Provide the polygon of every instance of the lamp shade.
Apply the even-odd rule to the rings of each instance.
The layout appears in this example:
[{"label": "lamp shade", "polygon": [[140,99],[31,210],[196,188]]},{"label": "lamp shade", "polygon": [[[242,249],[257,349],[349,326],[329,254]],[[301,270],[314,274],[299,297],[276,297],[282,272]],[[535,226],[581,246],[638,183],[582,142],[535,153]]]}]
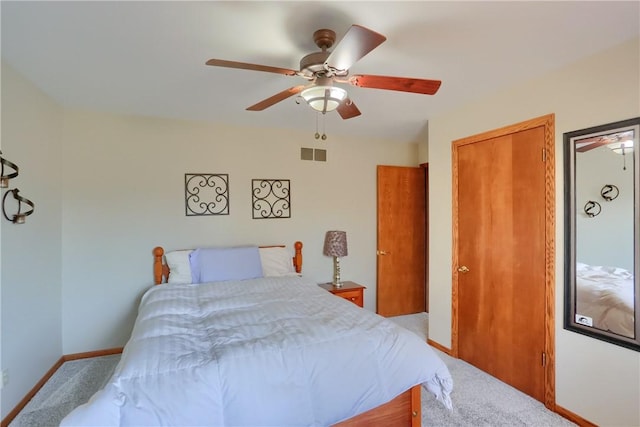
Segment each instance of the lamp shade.
[{"label": "lamp shade", "polygon": [[325,238],[323,254],[327,256],[343,257],[348,255],[346,231],[327,231]]}]

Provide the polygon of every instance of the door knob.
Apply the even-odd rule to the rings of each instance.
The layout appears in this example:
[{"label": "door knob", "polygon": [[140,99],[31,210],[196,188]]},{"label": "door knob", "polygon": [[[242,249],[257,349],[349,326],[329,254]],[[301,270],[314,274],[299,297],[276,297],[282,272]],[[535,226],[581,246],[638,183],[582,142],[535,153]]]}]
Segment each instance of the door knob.
[{"label": "door knob", "polygon": [[377,255],[386,255],[389,254],[385,251],[377,250]]},{"label": "door knob", "polygon": [[469,268],[463,265],[458,268],[458,272],[466,273],[469,272]]}]

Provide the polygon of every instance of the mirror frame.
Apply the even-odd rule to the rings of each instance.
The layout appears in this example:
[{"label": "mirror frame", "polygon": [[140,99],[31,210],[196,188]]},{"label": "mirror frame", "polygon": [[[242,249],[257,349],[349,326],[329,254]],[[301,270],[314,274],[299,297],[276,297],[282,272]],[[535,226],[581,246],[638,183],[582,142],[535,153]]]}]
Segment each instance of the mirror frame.
[{"label": "mirror frame", "polygon": [[[640,264],[639,235],[640,227],[639,223],[640,211],[639,207],[640,199],[640,143],[640,117],[629,119],[569,132],[563,134],[564,152],[564,161],[565,239],[565,250],[564,329],[578,333],[640,352],[640,287],[639,282]],[[634,130],[634,149],[632,153],[633,177],[634,243],[633,248],[634,274],[634,321],[635,337],[632,338],[577,323],[575,319],[576,295],[576,224],[577,220],[576,199],[576,146],[575,141],[602,134],[609,134],[626,130]]]}]

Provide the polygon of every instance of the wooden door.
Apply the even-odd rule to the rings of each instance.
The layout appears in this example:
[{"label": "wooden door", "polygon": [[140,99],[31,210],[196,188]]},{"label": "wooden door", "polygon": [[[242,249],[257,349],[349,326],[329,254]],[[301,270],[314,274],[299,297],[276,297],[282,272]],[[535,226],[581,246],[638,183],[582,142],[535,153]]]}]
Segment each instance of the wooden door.
[{"label": "wooden door", "polygon": [[548,242],[553,242],[554,223],[549,204],[553,205],[553,193],[547,193],[553,185],[549,172],[553,149],[544,124],[537,125],[518,126],[477,138],[454,142],[454,299],[458,357],[468,362],[540,401],[555,401],[555,396],[547,396],[555,387],[548,382],[554,368],[549,371],[553,349],[553,301],[553,274],[548,263],[553,263],[553,249]]},{"label": "wooden door", "polygon": [[425,208],[426,202],[425,169],[417,167],[377,166],[377,313],[383,316],[394,316],[421,312],[425,311],[425,245]]}]

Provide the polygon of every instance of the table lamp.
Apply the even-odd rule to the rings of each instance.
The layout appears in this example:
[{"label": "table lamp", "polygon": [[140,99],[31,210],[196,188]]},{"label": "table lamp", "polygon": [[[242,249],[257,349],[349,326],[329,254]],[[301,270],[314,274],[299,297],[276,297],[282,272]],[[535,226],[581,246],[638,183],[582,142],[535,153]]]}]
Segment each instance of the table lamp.
[{"label": "table lamp", "polygon": [[348,255],[346,232],[344,231],[337,231],[327,231],[325,237],[323,254],[327,256],[332,256],[334,261],[334,266],[333,285],[336,287],[341,287],[342,283],[340,281],[340,267],[339,258]]}]

